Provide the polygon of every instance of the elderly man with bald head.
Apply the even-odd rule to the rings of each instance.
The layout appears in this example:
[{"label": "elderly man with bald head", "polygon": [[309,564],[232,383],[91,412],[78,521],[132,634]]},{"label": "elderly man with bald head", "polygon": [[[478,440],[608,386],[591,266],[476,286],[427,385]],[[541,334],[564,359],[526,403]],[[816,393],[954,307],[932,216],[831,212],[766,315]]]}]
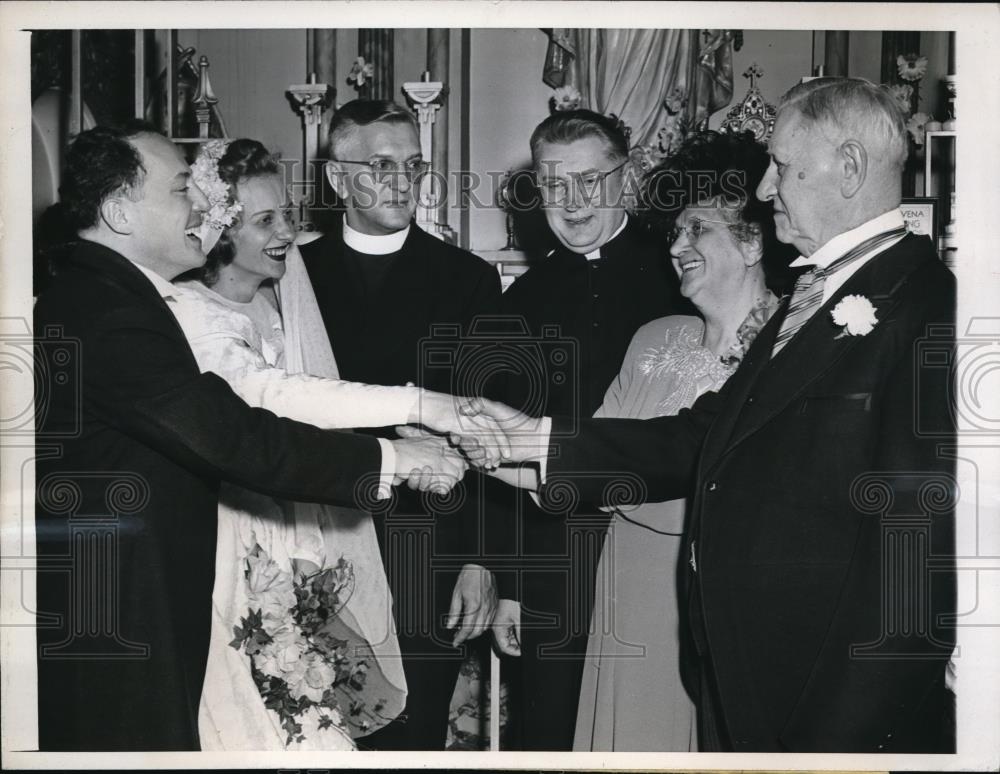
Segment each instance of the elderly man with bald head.
[{"label": "elderly man with bald head", "polygon": [[[947,620],[955,611],[953,427],[947,363],[954,332],[955,284],[927,237],[907,233],[898,209],[906,147],[903,118],[886,91],[860,79],[825,78],[793,87],[781,103],[769,149],[772,161],[756,196],[773,201],[778,238],[802,252],[794,264],[806,267],[789,301],[760,332],[738,369],[719,393],[708,393],[676,417],[641,420],[580,420],[576,437],[566,438],[567,419],[538,419],[539,442],[557,439],[558,454],[545,457],[520,444],[517,458],[541,457],[540,480],[574,484],[581,498],[600,502],[616,480],[631,481],[635,499],[691,498],[682,571],[690,646],[685,677],[698,702],[701,750],[756,752],[954,752],[953,701],[946,673],[955,635]],[[518,416],[522,433],[531,422]]]}]

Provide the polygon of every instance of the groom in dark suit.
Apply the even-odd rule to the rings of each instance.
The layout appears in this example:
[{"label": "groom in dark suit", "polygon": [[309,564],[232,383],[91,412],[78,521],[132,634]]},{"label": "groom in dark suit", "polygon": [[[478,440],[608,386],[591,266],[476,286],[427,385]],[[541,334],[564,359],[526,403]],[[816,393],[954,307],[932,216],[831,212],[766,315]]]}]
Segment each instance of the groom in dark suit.
[{"label": "groom in dark suit", "polygon": [[[953,427],[947,356],[954,337],[955,285],[928,238],[907,233],[898,209],[907,142],[903,118],[888,94],[867,81],[827,77],[796,86],[784,96],[770,143],[772,162],[756,194],[774,202],[777,236],[802,251],[797,265],[807,266],[788,305],[763,328],[738,370],[719,393],[708,393],[675,418],[582,421],[576,437],[566,438],[567,419],[537,422],[546,442],[551,432],[560,454],[541,459],[542,490],[572,483],[584,499],[601,502],[610,480],[630,483],[634,499],[692,498],[683,557],[692,652],[687,668],[689,683],[698,698],[701,750],[741,751],[953,753],[953,702],[947,668],[955,637],[947,618],[955,613]],[[522,444],[516,455],[527,460],[532,452]]]},{"label": "groom in dark suit", "polygon": [[[451,393],[464,389],[479,392],[478,385],[456,385],[454,368],[437,368],[427,359],[428,341],[434,337],[436,348],[459,345],[476,315],[497,313],[500,299],[499,273],[481,258],[429,235],[413,222],[424,163],[413,114],[393,102],[357,100],[342,106],[331,120],[328,178],[344,205],[344,221],[320,239],[300,247],[341,375],[345,379],[383,385],[415,385]],[[492,574],[478,563],[476,476],[464,481],[466,502],[462,512],[435,518],[425,504],[403,492],[392,513],[376,512],[374,517],[394,602],[408,690],[407,707],[397,720],[360,742],[370,749],[444,749],[450,702],[462,656],[452,645],[481,634],[491,620],[497,599]]]},{"label": "groom in dark suit", "polygon": [[378,441],[365,436],[323,431],[248,406],[216,374],[201,372],[170,307],[174,303],[172,278],[206,261],[195,233],[208,206],[177,146],[148,127],[119,130],[101,127],[80,134],[68,151],[61,200],[80,238],[59,258],[54,279],[35,304],[37,407],[38,695],[40,749],[48,751],[199,750],[198,710],[209,645],[220,479],[275,496],[309,501],[372,505],[376,485],[428,465],[459,478],[464,468],[449,461],[452,452],[440,444]]}]

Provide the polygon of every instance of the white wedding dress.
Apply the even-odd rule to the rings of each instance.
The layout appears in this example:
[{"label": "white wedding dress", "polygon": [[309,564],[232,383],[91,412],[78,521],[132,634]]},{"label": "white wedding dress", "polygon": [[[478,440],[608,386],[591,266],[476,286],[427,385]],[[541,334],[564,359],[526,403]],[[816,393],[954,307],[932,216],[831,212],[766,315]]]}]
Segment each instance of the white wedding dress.
[{"label": "white wedding dress", "polygon": [[[230,485],[224,485],[220,494],[219,523],[210,649],[199,717],[202,750],[354,750],[352,737],[374,730],[400,712],[405,703],[405,684],[391,610],[391,601],[371,516],[357,510],[312,504],[284,502]],[[201,370],[217,373],[250,405],[266,408],[278,415],[330,429],[405,424],[419,393],[415,388],[360,385],[336,380],[336,367],[299,252],[295,248],[288,253],[288,269],[277,289],[285,315],[285,327],[273,301],[260,291],[248,305],[231,302],[197,282],[179,282],[171,306],[191,346]],[[301,741],[291,741],[277,714],[266,707],[251,674],[250,658],[231,644],[235,628],[249,612],[247,559],[256,544],[285,572],[292,573],[292,560],[306,560],[320,568],[333,567],[342,556],[354,569],[354,588],[339,617],[366,641],[383,679],[378,716],[361,733],[342,716],[332,725],[319,723],[313,710],[298,719],[302,727]]]}]

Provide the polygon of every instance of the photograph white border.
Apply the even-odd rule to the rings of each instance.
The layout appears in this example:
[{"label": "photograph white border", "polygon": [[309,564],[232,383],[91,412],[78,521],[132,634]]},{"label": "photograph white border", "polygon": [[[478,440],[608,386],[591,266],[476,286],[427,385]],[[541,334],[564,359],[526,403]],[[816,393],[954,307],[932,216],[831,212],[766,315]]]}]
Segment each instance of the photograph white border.
[{"label": "photograph white border", "polygon": [[[757,29],[956,30],[956,70],[960,77],[956,111],[962,135],[957,148],[957,196],[962,250],[955,271],[959,280],[959,338],[974,319],[1000,329],[1000,253],[993,228],[1000,197],[1000,93],[995,58],[1000,36],[1000,13],[996,4],[867,4],[519,2],[372,2],[193,2],[53,3],[8,1],[0,4],[0,70],[5,76],[0,95],[0,323],[10,329],[31,320],[30,115],[29,28],[103,28],[526,27],[563,26],[568,20],[594,27],[679,27]],[[0,439],[0,531],[2,563],[0,742],[5,767],[30,769],[63,768],[398,768],[625,769],[998,770],[1000,737],[1000,433],[960,438],[959,459],[972,460],[981,475],[964,483],[960,512],[974,518],[958,520],[960,545],[975,544],[975,557],[960,557],[960,568],[977,569],[978,584],[960,584],[959,610],[972,613],[980,623],[960,629],[961,656],[958,660],[959,755],[949,756],[645,754],[478,752],[392,753],[168,753],[62,754],[31,752],[34,730],[34,635],[24,612],[33,609],[33,469],[31,440]],[[32,393],[31,373],[0,372],[0,418],[29,404]],[[991,404],[978,407],[984,417],[1000,417],[1000,387]]]}]

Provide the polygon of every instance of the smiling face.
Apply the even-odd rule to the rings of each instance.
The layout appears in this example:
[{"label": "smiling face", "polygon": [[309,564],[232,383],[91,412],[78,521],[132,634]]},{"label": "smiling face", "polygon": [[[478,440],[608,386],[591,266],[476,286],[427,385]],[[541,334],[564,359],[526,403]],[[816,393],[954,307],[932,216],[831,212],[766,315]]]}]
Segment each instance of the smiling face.
[{"label": "smiling face", "polygon": [[676,221],[678,235],[670,247],[672,262],[681,282],[680,292],[701,310],[723,308],[734,299],[745,281],[748,271],[760,271],[760,237],[747,241],[740,241],[727,224],[739,224],[738,214],[732,210],[720,207],[713,203],[705,203],[685,208]]},{"label": "smiling face", "polygon": [[201,213],[208,209],[208,200],[191,180],[190,170],[179,149],[165,137],[152,134],[141,134],[130,141],[139,152],[146,172],[142,182],[141,196],[135,200],[122,196],[119,201],[126,212],[130,237],[136,241],[136,260],[169,280],[188,270],[202,266],[206,262],[199,239],[192,235],[201,226]]},{"label": "smiling face", "polygon": [[624,210],[621,203],[624,184],[624,171],[620,168],[606,175],[624,161],[608,155],[608,144],[600,137],[587,137],[568,143],[541,143],[536,151],[537,162],[535,168],[536,179],[543,196],[543,210],[549,226],[564,247],[577,254],[586,254],[599,248],[608,241],[621,224],[624,217]]},{"label": "smiling face", "polygon": [[285,256],[294,239],[295,229],[290,213],[289,199],[281,175],[269,174],[244,178],[236,185],[236,197],[243,206],[238,227],[231,230],[230,234],[235,252],[232,262],[221,270],[241,280],[251,278],[255,279],[258,284],[268,279],[279,279],[285,272]]},{"label": "smiling face", "polygon": [[788,108],[778,116],[769,145],[771,162],[757,190],[757,196],[761,201],[773,200],[776,232],[780,241],[792,244],[805,256],[809,256],[843,229],[837,227],[837,214],[842,204],[840,195],[841,181],[837,171],[837,153],[828,128],[805,121],[794,108]]},{"label": "smiling face", "polygon": [[422,159],[417,133],[409,123],[391,123],[382,121],[362,126],[356,126],[339,142],[335,152],[336,158],[364,164],[343,163],[333,160],[328,164],[327,171],[331,184],[345,202],[347,224],[363,234],[384,235],[400,231],[408,226],[417,206],[419,188],[401,170],[391,174],[387,180],[379,180],[366,163],[381,159],[395,163],[398,171],[408,162],[412,164]]}]

